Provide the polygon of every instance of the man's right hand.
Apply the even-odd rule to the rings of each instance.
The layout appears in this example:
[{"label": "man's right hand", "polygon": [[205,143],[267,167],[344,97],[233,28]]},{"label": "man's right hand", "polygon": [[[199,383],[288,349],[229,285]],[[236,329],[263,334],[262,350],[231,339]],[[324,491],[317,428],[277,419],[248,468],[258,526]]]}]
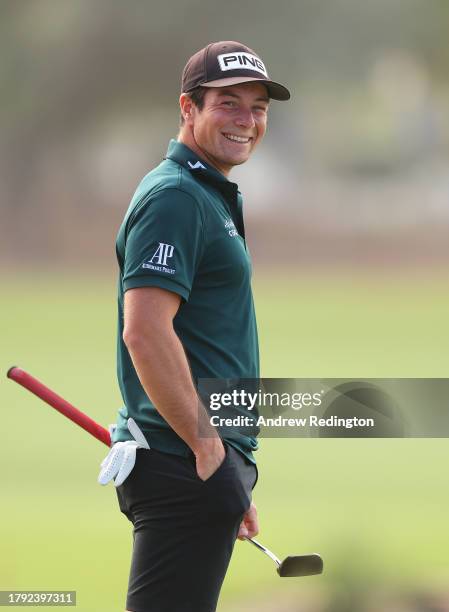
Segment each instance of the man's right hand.
[{"label": "man's right hand", "polygon": [[201,445],[195,452],[197,474],[201,480],[205,481],[213,475],[219,468],[224,461],[226,453],[223,443],[219,437],[216,438],[204,439]]}]

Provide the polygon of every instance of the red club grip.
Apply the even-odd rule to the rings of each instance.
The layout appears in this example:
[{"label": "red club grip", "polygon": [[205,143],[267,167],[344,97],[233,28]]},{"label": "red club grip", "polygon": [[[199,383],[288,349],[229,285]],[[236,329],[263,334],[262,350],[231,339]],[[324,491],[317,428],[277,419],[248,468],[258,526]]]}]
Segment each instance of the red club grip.
[{"label": "red club grip", "polygon": [[25,371],[18,367],[11,367],[7,373],[7,377],[13,380],[34,394],[54,408],[59,412],[77,424],[107,446],[111,446],[111,441],[109,431],[72,405],[67,401]]}]

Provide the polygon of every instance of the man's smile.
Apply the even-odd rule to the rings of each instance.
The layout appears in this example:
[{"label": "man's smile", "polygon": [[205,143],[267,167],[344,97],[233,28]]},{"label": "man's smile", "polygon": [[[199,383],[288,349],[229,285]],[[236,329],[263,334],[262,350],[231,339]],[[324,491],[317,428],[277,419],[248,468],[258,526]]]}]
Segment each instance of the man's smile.
[{"label": "man's smile", "polygon": [[247,137],[239,136],[229,133],[223,133],[224,136],[229,140],[233,142],[235,142],[245,144],[249,143],[252,139],[252,137]]}]

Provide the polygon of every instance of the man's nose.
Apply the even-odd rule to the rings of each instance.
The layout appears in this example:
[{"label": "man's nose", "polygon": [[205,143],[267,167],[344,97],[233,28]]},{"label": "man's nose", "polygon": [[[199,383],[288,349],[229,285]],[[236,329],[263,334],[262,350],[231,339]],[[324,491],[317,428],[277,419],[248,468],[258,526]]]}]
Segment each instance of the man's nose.
[{"label": "man's nose", "polygon": [[239,113],[235,120],[236,125],[240,127],[246,128],[250,128],[254,127],[255,123],[253,114],[251,109],[240,109]]}]

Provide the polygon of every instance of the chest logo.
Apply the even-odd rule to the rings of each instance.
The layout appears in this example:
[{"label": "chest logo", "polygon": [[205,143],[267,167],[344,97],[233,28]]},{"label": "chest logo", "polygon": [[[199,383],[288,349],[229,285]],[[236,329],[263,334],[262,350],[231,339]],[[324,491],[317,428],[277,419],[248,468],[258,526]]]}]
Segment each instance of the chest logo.
[{"label": "chest logo", "polygon": [[235,226],[234,222],[230,219],[226,220],[224,225],[227,230],[228,230],[228,234],[232,237],[234,237],[238,235],[238,233],[235,227]]},{"label": "chest logo", "polygon": [[154,270],[170,274],[174,274],[176,270],[171,268],[167,267],[167,260],[173,256],[174,250],[174,246],[169,244],[163,243],[159,243],[158,247],[150,259],[146,261],[142,264],[142,268]]}]

